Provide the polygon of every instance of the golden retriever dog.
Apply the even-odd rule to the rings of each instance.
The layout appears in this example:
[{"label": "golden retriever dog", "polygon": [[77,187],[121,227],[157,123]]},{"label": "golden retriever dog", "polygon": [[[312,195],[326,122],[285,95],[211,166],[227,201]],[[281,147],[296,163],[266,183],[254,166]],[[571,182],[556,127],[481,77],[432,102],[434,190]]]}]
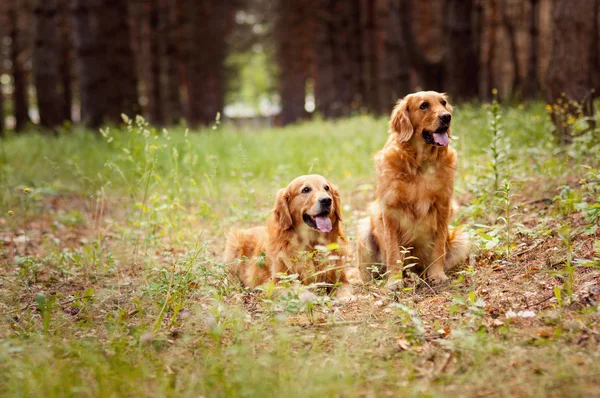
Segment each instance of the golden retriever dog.
[{"label": "golden retriever dog", "polygon": [[[321,175],[305,175],[295,179],[285,188],[278,190],[271,218],[267,225],[243,230],[232,230],[228,236],[224,258],[232,274],[238,277],[246,287],[254,288],[270,280],[278,283],[280,274],[297,274],[301,283],[326,282],[330,287],[339,282],[343,284],[342,292],[350,288],[344,272],[342,262],[345,255],[346,239],[343,234],[340,197],[336,188]],[[331,252],[318,250],[318,245],[332,248]]]},{"label": "golden retriever dog", "polygon": [[398,102],[392,112],[389,124],[389,136],[382,150],[375,155],[377,181],[376,186],[376,201],[369,207],[370,216],[359,223],[357,254],[361,276],[366,281],[377,275],[374,271],[387,272],[389,288],[396,289],[402,286],[402,268],[416,262],[434,284],[448,280],[445,271],[466,260],[470,246],[466,235],[458,229],[449,232],[448,224],[453,214],[454,179],[457,166],[456,151],[450,147],[452,109],[445,95],[431,91],[412,93]]}]

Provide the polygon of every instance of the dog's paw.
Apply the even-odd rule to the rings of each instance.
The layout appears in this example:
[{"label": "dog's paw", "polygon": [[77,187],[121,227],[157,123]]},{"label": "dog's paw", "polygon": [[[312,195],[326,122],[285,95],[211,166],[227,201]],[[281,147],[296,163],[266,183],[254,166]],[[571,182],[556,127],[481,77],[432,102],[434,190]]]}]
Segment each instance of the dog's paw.
[{"label": "dog's paw", "polygon": [[432,274],[428,275],[428,278],[432,283],[433,284],[437,285],[440,284],[447,282],[449,279],[445,274],[444,272],[439,272],[441,273]]},{"label": "dog's paw", "polygon": [[402,278],[399,278],[395,279],[390,279],[386,285],[386,287],[390,292],[395,293],[400,292],[404,287],[404,282]]},{"label": "dog's paw", "polygon": [[349,284],[344,284],[337,292],[335,296],[336,301],[342,303],[344,303],[353,302],[357,300],[356,296],[353,294],[353,290],[351,285]]}]

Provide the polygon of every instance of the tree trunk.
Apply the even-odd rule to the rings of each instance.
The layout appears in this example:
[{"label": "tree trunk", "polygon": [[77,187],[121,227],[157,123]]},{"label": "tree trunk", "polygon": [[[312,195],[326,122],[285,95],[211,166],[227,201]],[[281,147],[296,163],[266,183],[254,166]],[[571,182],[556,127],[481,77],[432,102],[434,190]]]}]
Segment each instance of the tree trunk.
[{"label": "tree trunk", "polygon": [[107,87],[106,80],[105,55],[106,51],[102,34],[98,26],[99,22],[98,13],[101,6],[100,0],[72,0],[74,44],[76,52],[76,64],[78,73],[80,96],[81,120],[91,127],[97,127],[102,124],[107,113],[107,91],[113,87]]},{"label": "tree trunk", "polygon": [[178,29],[177,20],[178,8],[181,3],[179,0],[160,0],[160,5],[159,19],[161,43],[160,50],[162,63],[164,72],[163,77],[163,83],[161,92],[162,96],[162,102],[164,109],[164,123],[171,124],[178,122],[182,115],[180,95],[180,80],[178,66],[181,61],[181,55],[178,50],[177,39]]},{"label": "tree trunk", "polygon": [[280,0],[278,7],[278,14],[275,28],[276,38],[277,61],[279,65],[279,91],[281,102],[281,110],[280,117],[283,126],[305,118],[305,88],[307,76],[308,50],[305,29],[308,23],[302,4],[302,0]]},{"label": "tree trunk", "polygon": [[72,121],[71,108],[73,100],[72,97],[72,53],[71,30],[71,13],[68,4],[69,0],[59,0],[58,5],[58,20],[59,52],[59,70],[62,101],[59,101],[60,105],[60,116],[62,121]]},{"label": "tree trunk", "polygon": [[413,9],[411,0],[400,0],[399,6],[400,8],[400,25],[402,33],[402,38],[405,44],[409,64],[411,68],[418,76],[424,90],[445,91],[444,76],[444,57],[438,61],[429,61],[419,46],[414,34],[412,24]]},{"label": "tree trunk", "polygon": [[22,0],[12,0],[12,7],[10,11],[10,17],[11,23],[9,35],[11,40],[10,57],[12,68],[11,70],[13,78],[14,93],[13,94],[13,111],[15,119],[15,131],[21,131],[26,127],[30,120],[28,114],[27,89],[27,79],[23,63],[22,54],[22,40],[20,36],[21,30],[19,24],[19,18],[22,4]]},{"label": "tree trunk", "polygon": [[[502,17],[503,24],[507,32],[513,69],[513,78],[511,90],[511,96],[518,100],[522,95],[523,90],[522,83],[521,70],[519,62],[518,53],[516,26],[514,19],[518,18],[522,10],[518,10],[518,13],[513,12],[509,12],[510,7],[516,6],[509,0],[505,0],[501,10],[503,10]],[[520,7],[520,4],[516,5]]]},{"label": "tree trunk", "polygon": [[56,20],[57,10],[56,0],[36,0],[34,11],[35,41],[34,50],[34,63],[33,68],[40,122],[41,126],[52,129],[60,124],[60,114],[59,112],[60,96],[58,88],[59,79],[58,68],[58,62],[59,58],[58,53]]},{"label": "tree trunk", "polygon": [[377,0],[363,0],[362,8],[364,11],[363,26],[364,36],[362,49],[364,53],[363,64],[363,71],[365,78],[365,99],[368,109],[372,112],[378,114],[383,112],[384,107],[381,102],[378,68],[378,60],[377,56],[378,40],[377,9]]},{"label": "tree trunk", "polygon": [[107,91],[107,98],[108,104],[106,117],[113,122],[120,122],[122,113],[132,116],[141,113],[137,91],[137,81],[134,55],[132,49],[128,13],[128,3],[121,0],[103,0],[100,18],[101,39],[104,39],[106,51],[105,57],[107,73],[107,85],[111,86]]},{"label": "tree trunk", "polygon": [[187,66],[188,122],[192,127],[213,124],[224,105],[224,62],[226,54],[226,37],[230,30],[233,19],[233,9],[230,3],[222,2],[211,2],[207,0],[187,0],[185,11],[189,14],[188,23],[189,45],[187,57]]},{"label": "tree trunk", "polygon": [[568,116],[579,113],[577,108],[568,102],[575,101],[582,105],[584,114],[593,115],[593,100],[597,95],[600,88],[598,72],[600,68],[598,57],[598,24],[599,0],[580,0],[576,2],[568,0],[554,0],[553,23],[554,27],[551,59],[546,81],[546,100],[550,103],[560,102],[561,106],[551,114],[556,127],[556,133],[560,142],[570,142],[572,132],[568,123]]},{"label": "tree trunk", "polygon": [[446,13],[447,17],[448,43],[447,48],[447,55],[445,64],[446,68],[446,81],[448,93],[456,100],[468,100],[478,95],[478,80],[479,68],[478,49],[475,48],[476,41],[474,36],[472,20],[473,10],[473,0],[448,0]]},{"label": "tree trunk", "polygon": [[383,55],[384,61],[380,81],[380,93],[382,93],[381,103],[383,106],[382,112],[388,113],[398,99],[410,93],[410,81],[408,56],[406,46],[402,36],[401,27],[400,16],[402,12],[400,0],[387,0],[387,7],[383,9],[379,19],[384,31],[384,38],[383,42],[384,50]]},{"label": "tree trunk", "polygon": [[539,79],[537,74],[538,62],[538,37],[539,33],[538,24],[539,0],[529,0],[530,7],[529,14],[530,21],[529,26],[530,46],[529,51],[529,55],[527,77],[524,89],[524,96],[528,99],[532,99],[536,97],[540,89]]},{"label": "tree trunk", "polygon": [[161,100],[161,76],[160,43],[159,20],[159,8],[158,0],[149,0],[147,5],[148,11],[149,27],[148,25],[149,54],[148,63],[149,63],[147,83],[148,109],[149,120],[154,124],[160,125],[164,123]]}]

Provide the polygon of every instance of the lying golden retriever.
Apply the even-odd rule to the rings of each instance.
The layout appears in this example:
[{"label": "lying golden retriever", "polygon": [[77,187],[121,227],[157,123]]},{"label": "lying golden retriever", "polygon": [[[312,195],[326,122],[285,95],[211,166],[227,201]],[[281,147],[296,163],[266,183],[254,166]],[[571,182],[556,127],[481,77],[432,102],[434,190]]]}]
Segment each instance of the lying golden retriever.
[{"label": "lying golden retriever", "polygon": [[376,189],[376,201],[370,205],[370,217],[360,221],[357,252],[360,273],[365,281],[371,279],[378,272],[387,272],[389,288],[401,287],[403,267],[416,262],[431,281],[437,283],[448,280],[445,271],[464,261],[467,257],[470,245],[465,234],[457,229],[449,231],[448,225],[453,213],[454,178],[457,167],[456,151],[450,147],[452,108],[444,94],[428,91],[411,94],[398,102],[392,112],[389,124],[389,136],[384,148],[375,155],[377,180]]},{"label": "lying golden retriever", "polygon": [[[346,240],[343,233],[339,193],[333,185],[320,175],[305,175],[295,179],[285,188],[278,190],[272,217],[266,227],[262,226],[244,230],[232,230],[228,237],[224,258],[231,273],[238,277],[246,287],[253,288],[270,280],[278,282],[280,274],[297,274],[301,283],[325,282],[331,286],[339,282],[346,286],[343,291],[350,287],[341,264],[345,253]],[[317,245],[326,246],[331,245],[332,252],[318,251]]]}]

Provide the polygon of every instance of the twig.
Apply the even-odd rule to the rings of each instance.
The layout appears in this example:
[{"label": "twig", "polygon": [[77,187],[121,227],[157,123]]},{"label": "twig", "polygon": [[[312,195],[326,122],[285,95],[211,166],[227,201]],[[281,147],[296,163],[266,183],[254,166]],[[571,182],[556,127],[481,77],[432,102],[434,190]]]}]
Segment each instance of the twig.
[{"label": "twig", "polygon": [[534,204],[542,202],[550,201],[550,203],[553,199],[550,197],[545,197],[543,198],[535,199],[520,203],[519,205],[527,205]]},{"label": "twig", "polygon": [[361,324],[365,322],[363,321],[341,321],[339,322],[319,323],[317,323],[309,325],[304,325],[304,327],[308,327],[312,326],[317,327],[329,327],[348,326],[352,325]]},{"label": "twig", "polygon": [[452,352],[450,352],[447,357],[442,366],[439,370],[438,373],[441,374],[445,373],[446,369],[448,366],[453,356]]},{"label": "twig", "polygon": [[[39,305],[38,304],[34,302],[35,303],[31,303],[20,309],[16,309],[5,313],[1,315],[8,315],[13,314],[18,312],[22,312],[32,307],[36,307]],[[61,307],[72,302],[84,299],[92,298],[96,297],[93,295],[87,295],[89,296],[84,296],[66,300],[58,303]]]},{"label": "twig", "polygon": [[551,295],[531,305],[527,304],[526,307],[527,308],[529,308],[534,307],[547,301],[553,298],[554,296],[555,295]]}]

